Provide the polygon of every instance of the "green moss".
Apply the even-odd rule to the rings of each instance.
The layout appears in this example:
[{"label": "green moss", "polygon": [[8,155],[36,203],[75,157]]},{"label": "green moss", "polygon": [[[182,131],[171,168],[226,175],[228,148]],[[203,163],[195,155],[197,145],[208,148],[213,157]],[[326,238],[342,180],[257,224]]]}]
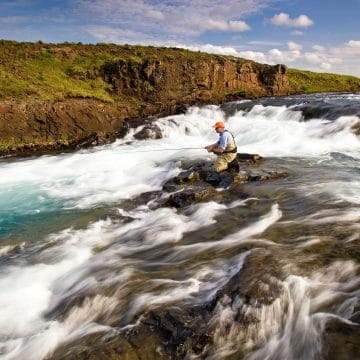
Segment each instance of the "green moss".
[{"label": "green moss", "polygon": [[1,147],[2,149],[7,150],[11,148],[12,146],[13,145],[9,142],[2,142]]},{"label": "green moss", "polygon": [[154,55],[149,55],[145,57],[144,56],[144,61],[147,63],[160,63],[160,58],[158,56]]},{"label": "green moss", "polygon": [[155,87],[148,82],[149,81],[144,81],[143,85],[144,91],[150,93],[155,91]]},{"label": "green moss", "polygon": [[165,58],[166,60],[171,62],[175,60],[177,58],[173,55],[169,54],[170,55],[165,55]]},{"label": "green moss", "polygon": [[127,59],[127,63],[129,67],[136,67],[141,64],[142,64],[142,59],[137,56],[131,56]]}]

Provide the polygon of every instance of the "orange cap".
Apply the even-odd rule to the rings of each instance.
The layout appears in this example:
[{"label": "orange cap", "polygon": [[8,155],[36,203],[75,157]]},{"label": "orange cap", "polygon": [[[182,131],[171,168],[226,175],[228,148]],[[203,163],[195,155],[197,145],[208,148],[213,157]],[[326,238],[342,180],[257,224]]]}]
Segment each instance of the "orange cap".
[{"label": "orange cap", "polygon": [[217,128],[221,128],[219,127],[225,128],[225,126],[224,122],[220,121],[219,121],[215,123],[212,127],[216,129]]}]

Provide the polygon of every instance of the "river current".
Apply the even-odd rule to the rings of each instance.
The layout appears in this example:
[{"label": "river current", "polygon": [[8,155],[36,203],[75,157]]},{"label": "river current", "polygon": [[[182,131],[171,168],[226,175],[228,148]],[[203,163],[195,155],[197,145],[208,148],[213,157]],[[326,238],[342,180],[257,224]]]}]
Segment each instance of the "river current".
[{"label": "river current", "polygon": [[[252,273],[262,281],[268,275],[262,291],[271,292],[271,284],[281,289],[274,300],[262,305],[225,300],[215,308],[208,326],[213,338],[204,355],[188,353],[188,358],[239,359],[312,359],[329,358],[339,350],[338,359],[352,352],[343,345],[359,334],[360,171],[360,138],[356,133],[360,128],[360,94],[316,94],[312,95],[233,102],[218,106],[191,107],[185,114],[156,119],[163,137],[155,140],[135,140],[133,135],[142,128],[131,129],[125,137],[112,144],[72,153],[25,158],[4,158],[0,160],[0,359],[42,359],[48,357],[58,348],[97,332],[106,334],[133,325],[148,310],[173,306],[186,307],[207,302],[237,273],[241,275],[244,262],[249,259]],[[290,175],[286,178],[262,182],[243,184],[242,190],[251,195],[247,200],[237,198],[235,193],[213,201],[195,204],[183,209],[165,207],[153,208],[151,202],[137,207],[135,199],[142,193],[161,189],[162,184],[179,173],[186,162],[194,160],[215,160],[202,147],[217,140],[211,124],[222,119],[236,138],[239,153],[259,153],[275,168],[285,169]],[[257,318],[246,326],[235,315],[240,313]],[[329,326],[335,322],[347,329],[339,332]],[[184,150],[165,150],[185,147],[199,148]]]}]

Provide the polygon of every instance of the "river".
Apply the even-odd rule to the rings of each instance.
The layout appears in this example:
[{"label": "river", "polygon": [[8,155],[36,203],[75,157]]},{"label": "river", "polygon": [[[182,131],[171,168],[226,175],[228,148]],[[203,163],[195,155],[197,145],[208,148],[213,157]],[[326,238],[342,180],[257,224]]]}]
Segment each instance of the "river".
[{"label": "river", "polygon": [[[135,324],[142,315],[152,310],[176,307],[189,308],[211,301],[221,288],[236,274],[252,281],[270,300],[244,302],[240,295],[230,300],[225,295],[208,316],[207,326],[212,341],[197,353],[188,348],[186,357],[193,359],[291,359],[348,358],[357,348],[359,321],[360,160],[360,140],[356,133],[360,126],[360,94],[315,94],[308,95],[234,102],[218,106],[191,107],[186,113],[155,120],[162,133],[162,139],[135,140],[133,136],[140,128],[133,129],[123,138],[112,144],[71,153],[24,158],[4,158],[0,160],[0,359],[43,359],[70,342],[74,344],[92,334],[110,334]],[[248,199],[239,199],[235,191],[209,202],[195,204],[185,208],[155,207],[150,203],[137,205],[135,199],[143,193],[161,189],[162,184],[180,172],[184,163],[193,159],[214,161],[202,147],[217,140],[211,124],[223,119],[236,138],[239,152],[260,154],[273,166],[287,170],[289,177],[270,181],[242,184],[241,190],[251,195]],[[192,146],[199,149],[170,150]]]}]

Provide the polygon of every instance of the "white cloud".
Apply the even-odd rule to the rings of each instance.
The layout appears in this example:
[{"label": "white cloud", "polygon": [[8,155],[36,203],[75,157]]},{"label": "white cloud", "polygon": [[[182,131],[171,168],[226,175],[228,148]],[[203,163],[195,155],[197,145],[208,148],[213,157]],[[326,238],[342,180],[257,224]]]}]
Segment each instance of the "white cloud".
[{"label": "white cloud", "polygon": [[207,30],[230,31],[239,32],[250,30],[250,26],[243,21],[228,21],[230,22],[213,20],[209,19],[202,24],[203,30]]},{"label": "white cloud", "polygon": [[283,0],[229,0],[225,2],[221,0],[121,0],[76,0],[78,14],[90,20],[95,20],[97,25],[126,29],[145,34],[156,34],[157,38],[163,40],[170,40],[187,41],[207,31],[236,32],[250,31],[250,26],[242,19],[247,15],[258,11],[269,5]]},{"label": "white cloud", "polygon": [[290,41],[287,43],[289,50],[294,51],[298,51],[302,49],[302,45],[299,44],[292,41]]},{"label": "white cloud", "polygon": [[229,21],[229,30],[232,31],[245,31],[250,30],[250,26],[246,23],[243,21]]},{"label": "white cloud", "polygon": [[329,72],[352,75],[360,77],[360,65],[358,59],[360,55],[360,41],[356,40],[351,40],[337,47],[327,47],[319,45],[314,45],[310,51],[303,51],[303,45],[291,41],[287,42],[286,46],[284,45],[282,49],[277,48],[273,48],[267,51],[257,51],[249,50],[239,51],[230,46],[214,46],[209,44],[203,45],[193,45],[189,46],[182,44],[178,44],[174,46],[190,49],[194,51],[201,51],[220,54],[236,56],[256,61],[262,63],[275,64],[282,63],[294,68],[305,69],[320,72]]},{"label": "white cloud", "polygon": [[300,36],[304,35],[304,32],[303,31],[295,30],[291,32],[291,34],[296,36]]},{"label": "white cloud", "polygon": [[327,49],[323,46],[319,45],[315,45],[312,47],[315,51],[319,52],[323,52]]},{"label": "white cloud", "polygon": [[125,30],[117,28],[106,26],[97,26],[93,25],[95,26],[90,26],[86,27],[86,31],[90,34],[97,38],[100,42],[119,43],[126,44],[124,43],[133,44],[152,44],[156,45],[156,39],[149,35],[145,35],[142,33],[130,30]]},{"label": "white cloud", "polygon": [[314,24],[313,20],[312,20],[306,15],[301,15],[296,18],[292,18],[286,13],[281,13],[273,16],[271,20],[272,23],[277,26],[283,26],[299,28],[305,28],[310,26]]},{"label": "white cloud", "polygon": [[[239,54],[236,49],[230,46],[216,46],[211,44],[207,44],[191,45],[190,46],[183,44],[176,44],[175,46],[181,48],[185,48],[190,50],[193,51],[198,51],[216,54],[228,55],[235,56],[239,56]],[[168,45],[170,46],[174,46],[175,45]]]},{"label": "white cloud", "polygon": [[156,10],[150,9],[146,11],[145,16],[147,16],[149,18],[157,20],[163,20],[164,18],[164,16],[162,12]]},{"label": "white cloud", "polygon": [[261,46],[278,46],[283,44],[281,42],[273,41],[268,41],[258,40],[260,41],[254,40],[256,41],[250,41],[246,43],[250,45]]}]

